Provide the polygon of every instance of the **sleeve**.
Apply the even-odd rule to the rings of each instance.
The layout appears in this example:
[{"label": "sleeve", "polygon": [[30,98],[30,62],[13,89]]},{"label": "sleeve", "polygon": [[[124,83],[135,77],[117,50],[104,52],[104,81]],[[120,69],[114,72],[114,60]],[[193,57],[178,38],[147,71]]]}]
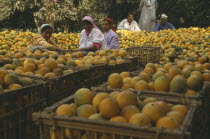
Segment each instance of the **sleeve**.
[{"label": "sleeve", "polygon": [[122,20],[119,25],[118,24],[117,30],[121,30],[125,29],[124,26],[124,21],[126,20]]},{"label": "sleeve", "polygon": [[85,40],[83,34],[83,32],[81,32],[80,35],[79,48],[85,48]]},{"label": "sleeve", "polygon": [[101,44],[99,43],[93,43],[93,47],[94,45],[98,51],[101,47]]},{"label": "sleeve", "polygon": [[133,23],[135,23],[134,26],[134,30],[136,31],[140,31],[141,30],[138,25],[136,21]]},{"label": "sleeve", "polygon": [[141,0],[139,5],[139,9],[142,10],[144,4],[144,0]]},{"label": "sleeve", "polygon": [[104,43],[104,36],[100,30],[99,29],[95,29],[93,33],[93,41],[94,47],[95,45],[98,50],[101,46],[102,44],[103,41]]},{"label": "sleeve", "polygon": [[119,49],[119,45],[118,36],[119,35],[115,34],[111,37],[110,43],[111,49]]},{"label": "sleeve", "polygon": [[160,29],[159,28],[160,24],[158,24],[160,23],[156,24],[155,31],[159,31]]},{"label": "sleeve", "polygon": [[176,29],[174,28],[176,27],[171,24],[169,24],[170,29]]},{"label": "sleeve", "polygon": [[52,40],[50,40],[50,44],[57,47],[57,44]]},{"label": "sleeve", "polygon": [[55,50],[56,47],[53,45],[49,43],[45,40],[41,38],[37,38],[36,45],[38,46],[42,46],[50,50]]},{"label": "sleeve", "polygon": [[146,6],[150,7],[157,1],[155,0],[146,0],[145,5],[146,3]]}]

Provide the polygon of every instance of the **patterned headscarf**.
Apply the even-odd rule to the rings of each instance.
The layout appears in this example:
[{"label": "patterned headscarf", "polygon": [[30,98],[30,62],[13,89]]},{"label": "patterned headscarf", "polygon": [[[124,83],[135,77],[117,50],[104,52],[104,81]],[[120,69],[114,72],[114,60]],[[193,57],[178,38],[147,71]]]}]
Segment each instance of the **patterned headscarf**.
[{"label": "patterned headscarf", "polygon": [[95,28],[99,29],[94,23],[94,19],[93,21],[92,17],[88,16],[85,16],[82,20],[82,21],[86,20],[90,22],[92,22],[90,23],[94,26],[92,27]]}]

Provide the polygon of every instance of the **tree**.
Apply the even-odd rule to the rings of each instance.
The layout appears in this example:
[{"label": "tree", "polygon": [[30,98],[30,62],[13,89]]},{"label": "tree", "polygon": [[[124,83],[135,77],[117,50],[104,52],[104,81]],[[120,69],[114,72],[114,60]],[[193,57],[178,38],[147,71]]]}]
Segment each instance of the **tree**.
[{"label": "tree", "polygon": [[[105,1],[91,0],[81,0],[77,2],[76,1],[64,0],[60,0],[54,5],[55,11],[55,29],[63,30],[67,30],[76,31],[81,30],[81,20],[84,16],[88,15],[93,17],[97,24],[99,24],[104,18],[108,16],[108,13],[111,6],[110,0]],[[40,8],[40,10],[34,13],[35,20],[37,24],[41,24],[44,22],[46,22],[46,18],[51,14],[49,13],[47,13],[47,3],[45,0],[42,4],[44,5]]]},{"label": "tree", "polygon": [[32,28],[34,25],[34,20],[31,20],[34,12],[39,10],[39,7],[42,6],[41,1],[42,0],[0,0],[0,23],[4,25],[1,26],[6,26],[19,27],[24,23],[25,25],[25,22],[29,23]]},{"label": "tree", "polygon": [[[0,0],[0,23],[2,27],[23,28],[38,28],[41,24],[49,22],[49,19],[53,19],[55,24],[55,28],[59,31],[67,30],[72,31],[80,31],[82,28],[81,23],[81,19],[86,15],[92,16],[98,26],[105,17],[110,17],[114,19],[115,23],[119,22],[126,17],[127,13],[133,13],[135,16],[135,20],[139,20],[140,15],[139,6],[139,0],[57,0],[57,3],[56,3],[50,7],[55,10],[48,14],[46,10],[51,8],[47,6],[47,2],[52,2],[52,0]],[[208,27],[210,24],[210,18],[209,14],[210,10],[209,6],[210,4],[209,0],[166,0],[158,0],[157,20],[163,12],[169,16],[169,21],[177,27],[187,27],[191,26]],[[53,18],[47,18],[52,16]]]},{"label": "tree", "polygon": [[0,20],[3,20],[8,17],[13,13],[11,3],[11,1],[7,0],[9,1],[1,0],[0,1],[0,14],[1,12],[0,16]]}]

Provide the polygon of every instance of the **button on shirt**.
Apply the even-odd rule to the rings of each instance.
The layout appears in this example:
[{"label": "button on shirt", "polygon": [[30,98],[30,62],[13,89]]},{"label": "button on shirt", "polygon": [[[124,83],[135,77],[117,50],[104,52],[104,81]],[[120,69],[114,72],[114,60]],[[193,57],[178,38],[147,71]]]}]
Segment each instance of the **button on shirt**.
[{"label": "button on shirt", "polygon": [[165,26],[161,26],[163,25],[160,23],[157,24],[155,28],[155,31],[165,30],[170,29],[175,29],[175,27],[170,23],[168,22],[167,21]]}]

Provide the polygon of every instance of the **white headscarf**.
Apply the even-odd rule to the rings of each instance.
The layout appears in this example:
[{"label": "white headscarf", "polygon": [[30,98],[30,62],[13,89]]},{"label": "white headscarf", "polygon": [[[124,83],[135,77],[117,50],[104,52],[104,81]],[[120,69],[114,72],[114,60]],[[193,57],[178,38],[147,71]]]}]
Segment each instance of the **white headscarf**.
[{"label": "white headscarf", "polygon": [[162,14],[161,17],[161,19],[167,19],[169,17],[165,14]]}]

